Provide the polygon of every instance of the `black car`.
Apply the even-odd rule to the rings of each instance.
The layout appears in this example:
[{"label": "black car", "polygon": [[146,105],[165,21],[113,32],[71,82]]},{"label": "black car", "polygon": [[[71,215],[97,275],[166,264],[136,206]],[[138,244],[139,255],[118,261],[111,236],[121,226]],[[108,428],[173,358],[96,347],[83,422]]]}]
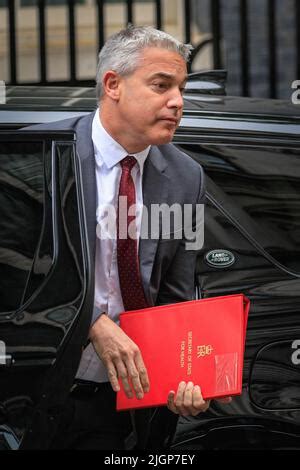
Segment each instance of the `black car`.
[{"label": "black car", "polygon": [[[300,106],[284,101],[224,96],[224,71],[192,75],[186,87],[184,115],[173,142],[203,166],[206,174],[205,238],[203,247],[199,253],[195,278],[195,295],[200,298],[243,292],[251,301],[247,333],[242,394],[225,406],[213,400],[208,411],[193,418],[180,418],[175,433],[163,441],[169,451],[197,449],[300,449]],[[57,417],[72,383],[89,325],[91,305],[89,263],[79,166],[76,154],[76,136],[67,132],[21,132],[17,129],[28,124],[53,121],[89,112],[97,107],[93,90],[76,88],[14,87],[7,90],[6,105],[0,105],[0,448],[45,449],[54,430]],[[153,420],[154,437],[162,430]]]}]

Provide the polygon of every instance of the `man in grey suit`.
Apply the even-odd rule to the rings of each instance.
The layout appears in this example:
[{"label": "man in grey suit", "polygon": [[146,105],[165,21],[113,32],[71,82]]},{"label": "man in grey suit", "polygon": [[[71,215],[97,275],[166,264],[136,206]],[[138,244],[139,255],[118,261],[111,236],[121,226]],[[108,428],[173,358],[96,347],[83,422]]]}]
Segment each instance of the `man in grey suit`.
[{"label": "man in grey suit", "polygon": [[[203,174],[199,165],[170,144],[181,117],[183,106],[182,96],[187,76],[186,64],[192,47],[183,44],[164,32],[148,27],[129,27],[109,38],[100,53],[97,74],[97,96],[99,100],[99,109],[91,115],[47,125],[52,129],[72,129],[76,131],[78,154],[80,158],[92,270],[95,274],[95,302],[89,337],[90,342],[84,350],[74,386],[60,424],[59,431],[53,443],[53,448],[124,449],[124,440],[131,430],[131,416],[129,412],[116,413],[115,408],[115,394],[122,385],[127,396],[142,398],[151,386],[139,347],[118,327],[119,314],[124,310],[191,300],[194,294],[194,275],[197,250],[187,248],[187,236],[183,229],[171,224],[166,234],[151,212],[152,207],[165,203],[166,207],[191,205],[193,211],[190,225],[194,231],[197,217],[196,208],[203,202],[204,194]],[[179,382],[177,390],[171,390],[165,401],[170,415],[195,415],[208,409],[209,402],[202,399],[200,384]],[[126,230],[133,227],[134,236],[121,239],[118,224],[123,216],[120,212],[120,195],[131,203],[125,218]],[[114,237],[107,229],[107,215],[111,208],[119,210],[113,224]],[[133,217],[127,214],[134,207]],[[152,214],[148,221],[144,214]],[[153,225],[159,228],[153,231]]]}]

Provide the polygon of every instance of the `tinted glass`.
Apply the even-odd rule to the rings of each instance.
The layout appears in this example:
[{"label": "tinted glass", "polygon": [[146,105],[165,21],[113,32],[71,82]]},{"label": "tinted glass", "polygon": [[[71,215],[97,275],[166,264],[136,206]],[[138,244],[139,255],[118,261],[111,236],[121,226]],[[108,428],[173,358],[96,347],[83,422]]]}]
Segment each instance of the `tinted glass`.
[{"label": "tinted glass", "polygon": [[[15,344],[25,344],[32,357],[37,353],[46,357],[55,354],[66,337],[70,327],[80,311],[84,290],[82,249],[79,225],[78,205],[73,158],[73,144],[55,144],[55,156],[52,160],[48,158],[45,159],[45,172],[48,173],[47,166],[52,164],[51,200],[45,206],[45,214],[39,243],[36,249],[33,266],[28,277],[23,301],[26,306],[26,310],[18,313],[17,320],[22,322],[23,333],[20,328],[20,337],[15,331],[14,338]],[[45,247],[53,233],[53,263],[49,257],[45,260]],[[49,193],[49,187],[44,193]],[[51,214],[53,212],[53,224]]]},{"label": "tinted glass", "polygon": [[183,148],[186,152],[190,154],[204,166],[207,175],[209,175],[216,186],[217,199],[235,218],[271,255],[284,265],[300,273],[300,148],[261,147],[218,145],[207,145]]},{"label": "tinted glass", "polygon": [[[1,177],[0,182],[0,313],[8,321],[2,324],[2,337],[14,358],[32,357],[36,354],[47,356],[55,354],[65,337],[81,306],[84,290],[82,247],[79,223],[78,204],[73,155],[74,147],[72,143],[53,143],[49,140],[31,142],[27,138],[25,142],[1,142],[0,159]],[[16,322],[20,327],[15,329]]]},{"label": "tinted glass", "polygon": [[[44,222],[44,211],[47,201],[48,185],[44,184],[47,176],[44,170],[44,150],[42,142],[26,143],[1,142],[0,155],[0,283],[0,313],[17,309],[21,304],[28,279],[33,266],[35,255],[38,245],[42,242],[41,235]],[[52,258],[52,230],[39,248],[44,271],[48,269]]]}]

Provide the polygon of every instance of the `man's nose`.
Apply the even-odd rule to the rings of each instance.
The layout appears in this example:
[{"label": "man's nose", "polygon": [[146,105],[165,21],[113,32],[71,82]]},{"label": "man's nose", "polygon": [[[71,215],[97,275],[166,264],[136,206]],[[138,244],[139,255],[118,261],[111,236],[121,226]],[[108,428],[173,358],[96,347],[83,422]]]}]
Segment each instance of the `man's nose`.
[{"label": "man's nose", "polygon": [[169,98],[168,102],[168,106],[169,108],[173,108],[182,109],[183,107],[183,97],[181,91],[178,89],[174,90],[172,90],[171,95]]}]

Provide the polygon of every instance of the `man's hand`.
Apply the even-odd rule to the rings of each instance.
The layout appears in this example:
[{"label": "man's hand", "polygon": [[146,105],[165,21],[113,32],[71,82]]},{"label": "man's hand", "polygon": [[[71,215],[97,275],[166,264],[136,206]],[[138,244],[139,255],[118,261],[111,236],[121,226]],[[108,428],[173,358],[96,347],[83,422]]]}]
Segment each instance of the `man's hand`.
[{"label": "man's hand", "polygon": [[149,381],[147,371],[143,361],[141,353],[137,345],[123,332],[121,328],[112,321],[107,315],[103,314],[95,322],[91,327],[89,336],[96,352],[107,368],[109,380],[114,391],[116,392],[120,390],[118,378],[121,379],[126,395],[130,399],[133,395],[132,388],[138,399],[143,398],[145,392],[149,392]]},{"label": "man's hand", "polygon": [[206,411],[209,407],[210,401],[205,401],[202,396],[200,388],[198,385],[194,386],[193,382],[188,382],[187,385],[184,381],[180,382],[177,391],[175,398],[175,391],[170,391],[168,398],[167,406],[173,413],[178,414],[182,416],[195,416],[201,412]]},{"label": "man's hand", "polygon": [[[173,413],[178,414],[182,416],[195,416],[202,412],[206,412],[210,405],[210,400],[204,400],[202,396],[200,387],[198,385],[194,386],[193,382],[188,382],[187,385],[184,381],[179,384],[177,391],[176,398],[174,390],[169,392],[167,406]],[[217,399],[222,403],[231,403],[231,397]]]}]

